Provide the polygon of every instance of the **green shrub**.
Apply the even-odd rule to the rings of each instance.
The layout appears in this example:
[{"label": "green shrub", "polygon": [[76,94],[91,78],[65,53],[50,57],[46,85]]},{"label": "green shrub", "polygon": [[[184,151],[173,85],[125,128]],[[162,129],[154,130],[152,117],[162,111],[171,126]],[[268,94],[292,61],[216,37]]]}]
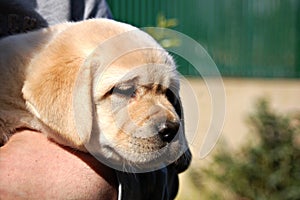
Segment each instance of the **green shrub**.
[{"label": "green shrub", "polygon": [[[232,194],[230,198],[248,200],[300,200],[300,144],[299,140],[300,134],[300,119],[299,115],[295,115],[285,116],[278,114],[272,110],[266,100],[260,100],[256,107],[255,112],[250,116],[248,121],[251,126],[251,133],[256,134],[256,138],[260,141],[254,144],[247,144],[238,152],[232,153],[224,146],[214,154],[212,163],[201,171],[193,169],[191,173],[192,177],[191,181],[199,186],[199,180],[203,182],[208,180],[213,182],[213,184],[218,185],[217,189],[211,190],[205,199],[226,199],[226,193]],[[200,178],[197,182],[195,177]],[[202,188],[204,192],[207,189]]]}]

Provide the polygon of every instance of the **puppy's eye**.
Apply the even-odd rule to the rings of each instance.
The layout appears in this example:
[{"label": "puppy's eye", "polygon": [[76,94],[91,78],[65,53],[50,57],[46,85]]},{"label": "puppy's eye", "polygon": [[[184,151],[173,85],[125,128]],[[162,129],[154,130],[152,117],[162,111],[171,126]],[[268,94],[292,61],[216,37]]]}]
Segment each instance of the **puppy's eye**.
[{"label": "puppy's eye", "polygon": [[125,85],[120,85],[116,86],[111,90],[111,94],[115,94],[124,96],[129,97],[135,97],[136,93],[136,87],[133,85],[129,85],[123,84]]}]

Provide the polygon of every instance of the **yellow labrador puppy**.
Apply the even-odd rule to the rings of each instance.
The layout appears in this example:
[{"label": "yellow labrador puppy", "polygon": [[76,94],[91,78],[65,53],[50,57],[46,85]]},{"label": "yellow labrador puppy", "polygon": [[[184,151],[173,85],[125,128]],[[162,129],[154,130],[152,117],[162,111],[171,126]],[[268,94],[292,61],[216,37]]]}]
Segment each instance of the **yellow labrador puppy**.
[{"label": "yellow labrador puppy", "polygon": [[107,19],[95,19],[77,23],[66,23],[29,33],[12,36],[0,40],[0,144],[4,144],[17,129],[29,128],[43,132],[50,138],[59,143],[79,150],[91,152],[114,163],[128,164],[132,166],[148,167],[153,163],[152,167],[162,167],[158,163],[169,164],[174,161],[179,166],[179,171],[184,170],[188,165],[190,157],[184,134],[182,111],[178,94],[179,90],[179,82],[173,60],[150,36],[133,26]]}]

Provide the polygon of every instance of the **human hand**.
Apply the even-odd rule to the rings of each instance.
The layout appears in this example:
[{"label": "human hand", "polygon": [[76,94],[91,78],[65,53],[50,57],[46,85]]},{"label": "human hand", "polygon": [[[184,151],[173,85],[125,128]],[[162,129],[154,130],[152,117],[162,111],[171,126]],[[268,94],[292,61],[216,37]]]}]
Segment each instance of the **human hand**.
[{"label": "human hand", "polygon": [[105,166],[88,154],[66,147],[62,147],[46,138],[43,134],[33,131],[25,130],[14,134],[6,144],[0,148],[0,199],[110,199],[117,199],[118,194],[117,189],[117,183],[114,171]]}]

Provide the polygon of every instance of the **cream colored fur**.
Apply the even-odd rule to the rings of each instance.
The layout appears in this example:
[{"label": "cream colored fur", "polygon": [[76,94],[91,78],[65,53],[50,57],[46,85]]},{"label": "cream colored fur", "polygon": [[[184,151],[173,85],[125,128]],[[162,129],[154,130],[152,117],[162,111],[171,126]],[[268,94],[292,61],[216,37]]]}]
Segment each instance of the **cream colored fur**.
[{"label": "cream colored fur", "polygon": [[[139,134],[143,133],[153,135],[156,118],[175,120],[180,120],[173,107],[164,94],[157,92],[157,85],[163,85],[165,89],[169,87],[179,91],[179,84],[173,61],[163,49],[146,34],[129,25],[105,19],[96,19],[77,23],[66,23],[30,33],[11,36],[0,41],[0,143],[4,144],[15,131],[20,128],[28,128],[40,131],[57,142],[77,149],[85,151],[85,146],[96,134],[103,142],[99,150],[104,156],[118,161],[122,157],[129,156],[132,162],[149,162],[159,156],[140,156],[144,152],[148,153],[144,146],[153,150],[162,144],[158,139],[148,140],[141,140]],[[134,42],[139,46],[153,47],[157,50],[141,50],[132,52],[113,61],[100,77],[95,77],[95,70],[88,66],[79,81],[78,78],[79,73],[86,60],[100,44],[118,35],[133,30],[137,30],[134,34]],[[127,107],[126,114],[121,110],[115,110],[111,106],[111,102],[115,100],[121,102],[123,97],[116,95],[109,96],[109,92],[115,85],[120,84],[120,80],[125,78],[129,74],[128,80],[133,79],[139,80],[138,86],[145,84],[152,89],[148,90],[141,87],[136,98]],[[74,114],[74,99],[75,85],[80,94],[80,100],[76,101],[81,124],[76,122]],[[121,116],[118,120],[131,134],[126,133],[116,125],[115,116]],[[129,44],[133,40],[125,41],[117,47],[111,51],[119,52],[123,45]],[[171,151],[176,151],[180,146],[179,142],[175,141]],[[165,65],[161,67],[153,67],[147,66],[139,70],[140,65]],[[129,119],[137,127],[125,127]],[[148,111],[155,107],[159,104],[159,108],[154,114]],[[103,50],[100,57],[109,57],[109,53]],[[111,153],[105,146],[115,149],[117,154]],[[95,65],[102,65],[96,61]],[[185,138],[183,132],[181,137]]]}]

